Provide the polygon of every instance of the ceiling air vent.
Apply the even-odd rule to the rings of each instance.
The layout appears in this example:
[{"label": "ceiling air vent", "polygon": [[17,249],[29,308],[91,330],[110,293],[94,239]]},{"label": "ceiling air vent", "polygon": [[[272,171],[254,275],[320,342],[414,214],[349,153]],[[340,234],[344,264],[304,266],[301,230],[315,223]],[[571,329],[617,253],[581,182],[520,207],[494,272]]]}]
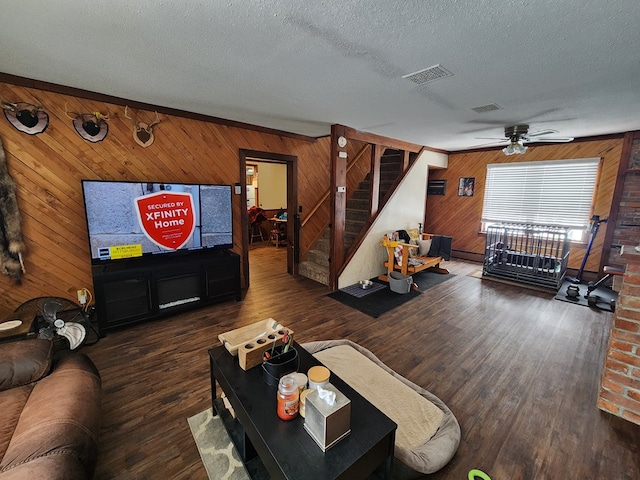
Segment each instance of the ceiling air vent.
[{"label": "ceiling air vent", "polygon": [[402,76],[402,78],[407,79],[419,85],[423,85],[425,84],[439,79],[448,77],[453,75],[453,74],[438,64],[428,68],[409,74]]},{"label": "ceiling air vent", "polygon": [[495,104],[491,104],[475,107],[471,109],[477,113],[484,113],[488,112],[503,109],[500,106],[494,103]]}]

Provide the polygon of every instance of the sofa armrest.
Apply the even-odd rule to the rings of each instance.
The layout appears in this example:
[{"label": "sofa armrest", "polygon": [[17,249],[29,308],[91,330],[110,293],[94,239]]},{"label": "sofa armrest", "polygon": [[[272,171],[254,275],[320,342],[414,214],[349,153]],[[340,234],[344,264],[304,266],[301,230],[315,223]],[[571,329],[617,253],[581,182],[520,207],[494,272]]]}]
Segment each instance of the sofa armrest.
[{"label": "sofa armrest", "polygon": [[[44,457],[70,457],[62,463],[66,466],[72,465],[74,472],[78,464],[82,465],[87,478],[91,478],[96,466],[98,450],[98,438],[100,427],[101,395],[101,382],[99,373],[95,365],[88,356],[82,353],[71,353],[60,358],[56,363],[51,373],[35,384],[23,409],[8,446],[2,458],[1,468],[8,471],[27,463],[36,462],[34,466],[51,460],[40,460]],[[83,478],[70,473],[64,476],[28,477],[33,479],[40,478],[59,478],[72,479]]]},{"label": "sofa armrest", "polygon": [[43,339],[30,339],[4,343],[0,343],[0,391],[28,384],[38,380],[45,376],[50,372],[53,356],[53,342]]}]

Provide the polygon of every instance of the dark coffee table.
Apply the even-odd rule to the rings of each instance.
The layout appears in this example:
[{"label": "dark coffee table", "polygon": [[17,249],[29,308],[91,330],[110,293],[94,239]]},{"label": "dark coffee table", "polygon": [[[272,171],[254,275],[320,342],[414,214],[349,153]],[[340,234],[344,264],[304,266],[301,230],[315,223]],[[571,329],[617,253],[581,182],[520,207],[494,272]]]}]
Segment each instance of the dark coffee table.
[{"label": "dark coffee table", "polygon": [[[351,433],[324,453],[303,427],[304,419],[300,416],[293,420],[283,421],[278,418],[276,412],[276,397],[277,387],[266,385],[261,365],[245,371],[240,368],[237,357],[232,356],[222,345],[209,350],[212,394],[214,414],[219,413],[245,464],[257,454],[272,479],[364,479],[378,469],[385,478],[389,478],[393,460],[396,424],[332,372],[330,382],[351,401]],[[299,372],[306,373],[311,366],[322,364],[298,344],[294,343],[300,359]],[[234,409],[237,418],[232,418],[221,399],[216,396],[216,380]]]}]

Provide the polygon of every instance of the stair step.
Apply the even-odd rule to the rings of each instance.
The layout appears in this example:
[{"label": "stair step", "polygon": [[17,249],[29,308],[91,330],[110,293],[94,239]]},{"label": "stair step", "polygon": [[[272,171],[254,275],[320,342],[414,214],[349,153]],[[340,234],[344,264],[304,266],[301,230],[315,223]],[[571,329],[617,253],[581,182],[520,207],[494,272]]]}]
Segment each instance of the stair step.
[{"label": "stair step", "polygon": [[329,268],[329,253],[324,251],[314,249],[308,252],[308,261],[312,262],[324,267]]},{"label": "stair step", "polygon": [[369,202],[368,198],[366,199],[361,199],[349,198],[346,206],[347,210],[351,209],[356,210],[368,211],[369,207]]},{"label": "stair step", "polygon": [[350,195],[350,199],[363,200],[368,200],[369,196],[369,190],[367,189],[361,189],[357,188],[359,189],[354,190],[351,196]]},{"label": "stair step", "polygon": [[317,250],[322,251],[328,253],[330,252],[330,240],[327,234],[327,238],[319,238],[316,243],[315,248]]},{"label": "stair step", "polygon": [[[401,172],[399,168],[397,168],[392,171],[381,171],[380,180],[381,183],[394,183],[399,176]],[[370,189],[370,185],[371,183],[368,177],[360,182],[356,190],[363,190],[368,192]]]},{"label": "stair step", "polygon": [[322,267],[322,266],[310,261],[306,261],[299,264],[298,273],[303,276],[317,282],[325,285],[329,285],[329,271],[328,267]]},{"label": "stair step", "polygon": [[380,170],[381,174],[384,173],[388,173],[392,172],[399,173],[401,170],[401,166],[399,163],[395,162],[393,163],[381,163],[380,166]]},{"label": "stair step", "polygon": [[345,211],[345,225],[352,222],[357,222],[363,225],[369,218],[369,210],[359,210],[352,208],[347,207]]},{"label": "stair step", "polygon": [[351,220],[353,221],[345,222],[345,232],[347,232],[357,234],[360,232],[365,224],[365,221],[363,221]]},{"label": "stair step", "polygon": [[343,237],[343,247],[347,250],[349,246],[353,243],[357,235],[357,234],[350,233],[346,231]]}]

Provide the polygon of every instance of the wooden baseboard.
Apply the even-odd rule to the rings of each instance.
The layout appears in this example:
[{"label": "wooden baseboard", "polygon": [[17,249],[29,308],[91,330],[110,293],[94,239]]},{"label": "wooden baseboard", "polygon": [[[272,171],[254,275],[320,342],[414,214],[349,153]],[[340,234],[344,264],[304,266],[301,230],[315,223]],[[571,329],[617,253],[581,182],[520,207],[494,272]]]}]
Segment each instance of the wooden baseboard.
[{"label": "wooden baseboard", "polygon": [[467,260],[473,261],[475,262],[482,263],[485,256],[481,253],[470,252],[457,250],[452,250],[452,258]]}]

